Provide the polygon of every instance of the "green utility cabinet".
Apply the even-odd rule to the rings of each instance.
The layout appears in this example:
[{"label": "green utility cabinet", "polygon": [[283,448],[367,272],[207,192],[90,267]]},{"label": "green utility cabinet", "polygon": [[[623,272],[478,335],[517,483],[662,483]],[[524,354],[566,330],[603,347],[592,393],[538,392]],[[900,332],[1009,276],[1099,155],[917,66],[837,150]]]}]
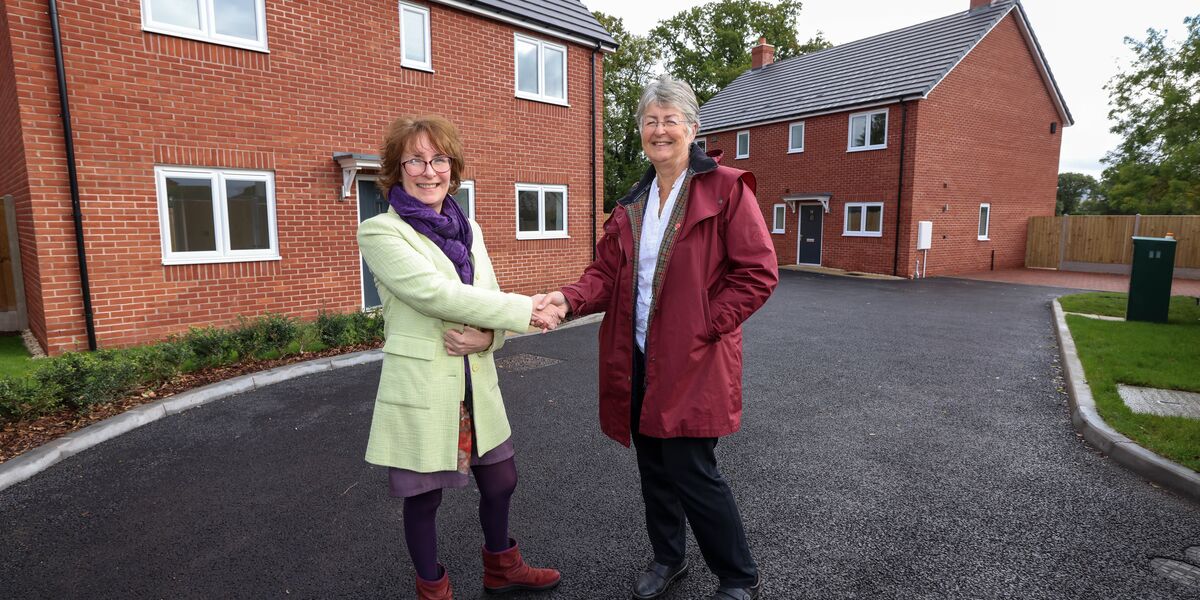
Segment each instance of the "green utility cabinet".
[{"label": "green utility cabinet", "polygon": [[1172,238],[1135,237],[1133,239],[1133,254],[1126,320],[1133,321],[1167,322],[1175,258],[1176,240]]}]

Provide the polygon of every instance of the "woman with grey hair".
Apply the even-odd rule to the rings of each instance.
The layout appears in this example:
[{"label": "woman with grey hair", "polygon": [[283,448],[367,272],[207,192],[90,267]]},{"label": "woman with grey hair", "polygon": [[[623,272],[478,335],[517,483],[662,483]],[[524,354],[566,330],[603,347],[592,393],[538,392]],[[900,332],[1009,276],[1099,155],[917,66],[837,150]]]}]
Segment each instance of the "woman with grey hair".
[{"label": "woman with grey hair", "polygon": [[715,449],[719,438],[739,430],[742,410],[742,322],[765,303],[778,281],[777,260],[756,195],[753,174],[720,165],[721,153],[708,155],[692,142],[699,128],[698,103],[689,84],[663,75],[644,89],[637,112],[643,150],[652,166],[628,195],[619,200],[596,247],[597,258],[576,282],[534,301],[540,308],[553,304],[576,315],[605,311],[600,331],[599,408],[601,428],[611,439],[636,448],[647,530],[655,556],[634,584],[633,597],[640,600],[657,598],[686,573],[686,523],[690,524],[705,561],[720,582],[712,600],[750,600],[758,597],[763,582],[747,544],[741,518],[729,486],[717,467]]}]

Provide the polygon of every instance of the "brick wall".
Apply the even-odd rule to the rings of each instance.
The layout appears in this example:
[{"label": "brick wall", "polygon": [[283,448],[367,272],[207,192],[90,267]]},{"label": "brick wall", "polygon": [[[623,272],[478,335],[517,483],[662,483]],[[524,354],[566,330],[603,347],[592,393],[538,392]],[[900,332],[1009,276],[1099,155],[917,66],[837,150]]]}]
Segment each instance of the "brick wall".
[{"label": "brick wall", "polygon": [[[1050,123],[1059,120],[1050,96],[1012,16],[1005,18],[924,100],[888,105],[887,148],[847,153],[849,116],[865,109],[808,117],[805,121],[804,152],[788,154],[789,121],[750,128],[750,158],[735,160],[736,130],[707,135],[708,148],[725,151],[724,164],[754,172],[758,182],[758,199],[769,227],[774,206],[786,196],[810,193],[831,194],[828,213],[824,214],[821,265],[855,271],[912,276],[916,267],[917,220],[933,220],[934,241],[928,256],[927,275],[941,275],[989,269],[994,249],[996,269],[1023,265],[1027,217],[1053,214],[1061,133],[1049,134]],[[843,236],[844,208],[848,202],[882,202],[885,210],[882,237]],[[780,264],[796,263],[798,214],[788,207],[784,234],[772,234]],[[903,184],[900,203],[899,258],[895,260],[901,131],[906,129]],[[990,241],[977,240],[980,203],[991,203]]]},{"label": "brick wall", "polygon": [[[590,49],[519,29],[525,34],[568,46],[568,108],[514,98],[513,27],[430,3],[433,73],[400,68],[398,8],[395,2],[266,2],[268,54],[141,31],[140,3],[79,0],[60,7],[97,336],[102,348],[152,341],[194,325],[233,323],[237,316],[273,311],[310,318],[320,309],[347,311],[361,307],[359,259],[356,246],[357,198],[340,199],[341,171],[330,157],[336,152],[377,153],[385,127],[400,113],[443,113],[463,132],[468,166],[464,176],[475,181],[476,211],[503,288],[528,294],[572,281],[591,258]],[[25,211],[38,230],[22,229],[22,243],[36,262],[25,269],[31,321],[44,321],[44,329],[31,325],[51,353],[85,347],[77,264],[45,0],[9,0],[8,5],[26,154],[30,163]],[[281,261],[163,266],[153,170],[156,164],[273,170]],[[516,241],[515,182],[568,185],[568,239]],[[602,191],[602,141],[598,133],[595,187]],[[597,89],[602,81],[596,56]]]},{"label": "brick wall", "polygon": [[[928,260],[928,275],[977,271],[991,268],[993,251],[996,269],[1022,267],[1024,262],[1028,217],[1054,214],[1062,125],[1050,94],[1038,71],[1036,62],[1019,30],[1015,15],[1010,14],[922,101],[922,121],[918,132],[913,219],[933,221],[933,241]],[[979,204],[989,202],[991,211],[989,241],[978,240]],[[901,246],[915,249],[915,236]],[[901,257],[908,263],[915,263],[915,257]],[[1051,123],[1056,123],[1056,133],[1050,133]]]},{"label": "brick wall", "polygon": [[[899,172],[902,108],[896,104],[871,110],[888,109],[887,148],[847,153],[849,118],[855,111],[822,115],[805,119],[804,152],[788,154],[789,121],[750,128],[750,158],[735,160],[736,132],[730,131],[707,136],[709,149],[721,149],[725,154],[721,164],[751,171],[756,175],[759,202],[768,226],[772,223],[772,205],[782,203],[785,196],[810,193],[831,194],[828,213],[823,214],[821,265],[857,271],[891,274],[895,243],[896,203]],[[880,202],[884,204],[882,237],[851,237],[842,235],[845,204],[856,202]],[[798,214],[789,207],[786,214],[784,234],[772,234],[780,264],[795,264],[797,259]],[[908,137],[911,144],[915,122],[915,103],[908,104]],[[911,166],[911,153],[904,160]]]}]

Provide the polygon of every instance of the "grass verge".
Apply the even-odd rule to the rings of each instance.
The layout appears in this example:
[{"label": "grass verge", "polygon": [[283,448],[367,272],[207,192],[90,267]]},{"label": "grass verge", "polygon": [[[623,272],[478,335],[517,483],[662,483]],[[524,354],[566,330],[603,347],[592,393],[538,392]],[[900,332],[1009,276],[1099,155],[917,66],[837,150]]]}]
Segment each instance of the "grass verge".
[{"label": "grass verge", "polygon": [[[1170,322],[1165,324],[1097,320],[1067,314],[1067,323],[1073,337],[1100,415],[1111,427],[1143,446],[1192,470],[1200,471],[1200,420],[1181,417],[1165,417],[1134,413],[1122,401],[1117,391],[1117,383],[1139,386],[1200,392],[1200,311],[1193,298],[1176,297],[1172,299]],[[1065,311],[1116,316],[1124,316],[1126,294],[1090,293],[1059,298]]]},{"label": "grass verge", "polygon": [[0,335],[0,377],[10,377],[23,375],[28,372],[32,365],[32,361],[29,353],[25,347],[20,334]]}]

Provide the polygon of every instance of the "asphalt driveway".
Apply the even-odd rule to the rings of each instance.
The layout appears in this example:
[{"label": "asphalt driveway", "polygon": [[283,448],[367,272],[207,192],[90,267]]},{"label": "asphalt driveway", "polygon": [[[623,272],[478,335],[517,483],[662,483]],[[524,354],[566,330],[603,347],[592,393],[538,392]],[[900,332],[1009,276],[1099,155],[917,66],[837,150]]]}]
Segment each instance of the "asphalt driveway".
[{"label": "asphalt driveway", "polygon": [[[739,499],[752,548],[766,577],[765,598],[1047,598],[1200,598],[1200,590],[1172,582],[1150,567],[1155,556],[1183,560],[1186,547],[1200,545],[1200,506],[1146,483],[1085,445],[1069,425],[1048,301],[1065,290],[954,279],[879,281],[785,272],[775,297],[746,324],[746,409],[743,430],[718,445],[719,460]],[[400,503],[386,496],[384,471],[361,461],[379,367],[377,363],[287,381],[160,420],[79,454],[0,494],[0,596],[11,598],[410,598],[413,584],[400,526]],[[642,527],[633,453],[601,436],[595,419],[596,324],[510,341],[502,352],[502,385],[513,421],[521,480],[513,506],[512,530],[530,561],[560,567],[564,583],[553,593],[528,597],[571,599],[627,598],[632,579],[651,555]],[[439,518],[442,554],[459,598],[483,598],[475,494],[470,489],[447,492]],[[717,585],[691,544],[694,571],[668,598],[704,598]]]}]

